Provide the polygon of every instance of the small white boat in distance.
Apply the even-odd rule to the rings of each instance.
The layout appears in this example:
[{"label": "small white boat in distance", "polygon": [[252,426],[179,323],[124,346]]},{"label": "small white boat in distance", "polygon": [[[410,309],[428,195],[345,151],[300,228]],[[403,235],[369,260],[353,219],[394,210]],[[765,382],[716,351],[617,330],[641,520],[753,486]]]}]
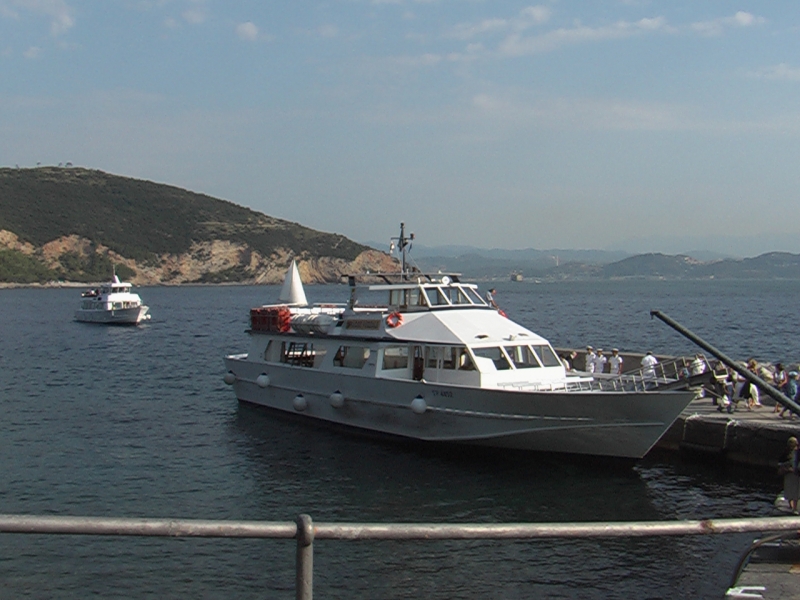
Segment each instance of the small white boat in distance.
[{"label": "small white boat in distance", "polygon": [[76,321],[105,324],[120,324],[135,325],[144,320],[149,320],[148,306],[143,305],[139,295],[131,292],[132,284],[125,282],[121,282],[115,273],[112,281],[103,284],[98,288],[86,291],[82,295],[81,304],[75,315]]},{"label": "small white boat in distance", "polygon": [[398,245],[404,252],[401,272],[370,275],[373,282],[380,277],[385,283],[359,285],[352,276],[350,298],[346,304],[307,304],[295,265],[291,265],[279,303],[250,309],[249,352],[225,356],[225,382],[233,387],[237,399],[321,423],[418,441],[612,457],[639,458],[648,452],[694,398],[693,391],[650,390],[641,378],[601,378],[567,371],[548,341],[487,304],[474,284],[460,282],[458,274],[426,274],[406,266],[405,250],[410,241],[402,227]]}]

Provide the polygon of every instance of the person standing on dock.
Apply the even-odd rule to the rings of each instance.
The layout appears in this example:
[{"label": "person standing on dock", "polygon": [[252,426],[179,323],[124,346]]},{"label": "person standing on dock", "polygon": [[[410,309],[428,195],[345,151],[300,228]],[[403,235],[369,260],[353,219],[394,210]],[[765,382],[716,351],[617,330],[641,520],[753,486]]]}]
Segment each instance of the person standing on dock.
[{"label": "person standing on dock", "polygon": [[[740,397],[746,401],[746,407],[748,411],[752,411],[755,408],[760,408],[762,405],[759,399],[759,392],[757,386],[747,380],[744,380],[739,393]],[[748,366],[748,371],[757,376],[757,367],[754,363]]]},{"label": "person standing on dock", "polygon": [[611,357],[609,359],[610,373],[613,375],[620,375],[622,371],[623,358],[619,355],[619,351],[617,348],[613,348]]},{"label": "person standing on dock", "polygon": [[[788,380],[788,375],[781,362],[776,363],[772,378],[774,387],[785,394],[785,390]],[[776,402],[775,407],[773,412],[778,413],[781,409],[781,405]],[[793,396],[789,397],[793,399]]]},{"label": "person standing on dock", "polygon": [[[796,371],[790,371],[788,375],[787,383],[782,391],[789,398],[796,402],[798,394],[798,386],[797,382],[798,374]],[[779,417],[784,418],[786,413],[789,412],[789,419],[793,418],[793,414],[788,407],[784,407],[781,411]]]},{"label": "person standing on dock", "polygon": [[783,475],[784,481],[784,499],[788,502],[789,508],[794,514],[798,514],[798,499],[800,496],[800,476],[798,473],[798,441],[796,437],[790,437],[787,442],[787,447],[785,452],[782,456],[778,465],[779,473]]}]

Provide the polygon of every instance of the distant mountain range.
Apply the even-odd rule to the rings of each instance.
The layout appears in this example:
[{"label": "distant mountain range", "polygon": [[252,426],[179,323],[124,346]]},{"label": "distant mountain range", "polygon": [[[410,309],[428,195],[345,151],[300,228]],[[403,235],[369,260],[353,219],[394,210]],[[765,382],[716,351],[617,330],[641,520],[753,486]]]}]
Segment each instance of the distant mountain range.
[{"label": "distant mountain range", "polygon": [[[425,247],[416,245],[411,254],[421,270],[464,273],[478,279],[507,279],[514,273],[525,279],[650,278],[683,279],[800,279],[800,255],[782,252],[767,253],[756,257],[740,259],[721,256],[714,252],[671,255],[652,253],[633,255],[620,251],[551,249],[547,250],[526,249],[522,250],[483,249],[466,246]],[[373,247],[379,248],[380,244],[368,243]]]}]

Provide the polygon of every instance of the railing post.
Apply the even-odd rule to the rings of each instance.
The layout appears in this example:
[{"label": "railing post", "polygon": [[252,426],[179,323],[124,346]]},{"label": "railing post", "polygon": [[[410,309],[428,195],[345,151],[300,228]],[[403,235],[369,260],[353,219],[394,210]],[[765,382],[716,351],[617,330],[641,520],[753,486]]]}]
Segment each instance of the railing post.
[{"label": "railing post", "polygon": [[313,594],[313,545],[314,533],[312,520],[310,516],[306,514],[300,514],[296,520],[297,528],[296,537],[297,541],[296,562],[296,600],[312,600]]}]

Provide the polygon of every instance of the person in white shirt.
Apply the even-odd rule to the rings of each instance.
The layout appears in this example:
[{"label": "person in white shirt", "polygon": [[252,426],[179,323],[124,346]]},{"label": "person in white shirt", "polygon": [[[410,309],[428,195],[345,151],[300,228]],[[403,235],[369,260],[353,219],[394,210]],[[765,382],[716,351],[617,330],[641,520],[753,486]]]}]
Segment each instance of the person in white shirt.
[{"label": "person in white shirt", "polygon": [[619,350],[616,348],[612,348],[612,355],[609,359],[610,373],[613,375],[620,375],[622,371],[623,358],[619,354]]},{"label": "person in white shirt", "polygon": [[594,360],[595,367],[593,372],[598,373],[603,373],[605,369],[605,366],[607,362],[607,358],[604,355],[602,349],[598,349],[597,354]]},{"label": "person in white shirt", "polygon": [[697,375],[701,374],[706,371],[706,366],[704,357],[700,354],[696,354],[694,359],[690,365],[691,373],[693,375]]},{"label": "person in white shirt", "polygon": [[590,373],[593,373],[595,369],[595,363],[596,355],[593,346],[587,346],[586,350],[585,363],[585,370]]},{"label": "person in white shirt", "polygon": [[488,304],[492,307],[496,309],[499,309],[499,307],[494,299],[494,295],[496,292],[496,288],[492,288],[487,291],[486,296],[486,300]]},{"label": "person in white shirt", "polygon": [[653,355],[651,351],[648,351],[641,361],[641,365],[643,370],[643,374],[645,378],[651,379],[655,378],[656,374],[655,370],[655,366],[658,362],[657,358]]}]

